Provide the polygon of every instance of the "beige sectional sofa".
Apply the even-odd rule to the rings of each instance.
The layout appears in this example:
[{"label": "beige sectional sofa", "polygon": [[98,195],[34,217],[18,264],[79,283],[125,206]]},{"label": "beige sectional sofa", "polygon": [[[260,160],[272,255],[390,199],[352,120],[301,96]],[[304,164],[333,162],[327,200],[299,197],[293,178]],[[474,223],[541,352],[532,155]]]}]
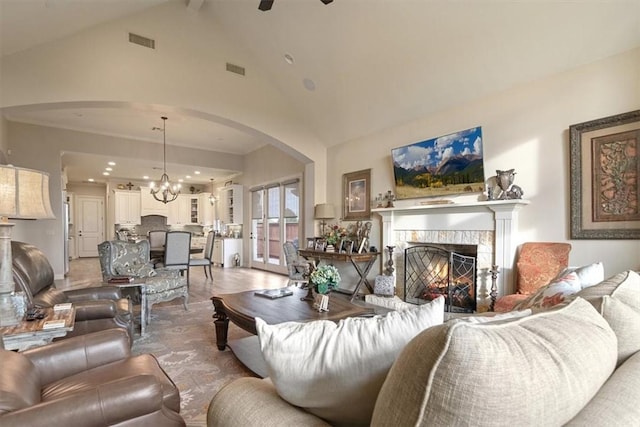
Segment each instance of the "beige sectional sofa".
[{"label": "beige sectional sofa", "polygon": [[[582,426],[640,426],[640,275],[628,270],[581,291],[562,305],[534,313],[513,313],[509,316],[488,321],[484,318],[454,320],[425,329],[400,350],[376,396],[373,413],[350,423],[337,422],[329,415],[322,418],[312,414],[313,408],[292,405],[280,396],[278,373],[269,371],[272,379],[243,378],[228,384],[212,399],[208,414],[208,426],[316,426],[339,425],[406,426],[448,426],[452,425],[497,426],[561,425]],[[312,383],[309,390],[299,390],[313,397]],[[359,407],[347,408],[357,413]]]}]

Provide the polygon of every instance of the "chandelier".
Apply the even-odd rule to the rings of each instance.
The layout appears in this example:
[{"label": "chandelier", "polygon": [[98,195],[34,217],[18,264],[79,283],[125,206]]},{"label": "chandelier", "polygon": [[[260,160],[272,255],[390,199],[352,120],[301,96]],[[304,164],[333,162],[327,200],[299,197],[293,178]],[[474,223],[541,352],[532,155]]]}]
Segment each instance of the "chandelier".
[{"label": "chandelier", "polygon": [[163,172],[158,187],[153,181],[150,185],[150,191],[155,199],[165,204],[170,202],[176,200],[180,192],[181,184],[172,184],[166,172],[166,123],[167,117],[160,117],[163,121]]}]

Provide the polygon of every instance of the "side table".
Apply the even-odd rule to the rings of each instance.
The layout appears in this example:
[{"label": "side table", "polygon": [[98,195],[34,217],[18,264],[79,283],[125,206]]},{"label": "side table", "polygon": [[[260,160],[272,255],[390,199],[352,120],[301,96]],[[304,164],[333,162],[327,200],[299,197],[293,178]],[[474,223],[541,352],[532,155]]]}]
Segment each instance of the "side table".
[{"label": "side table", "polygon": [[136,278],[133,282],[115,283],[104,283],[105,286],[115,286],[121,288],[130,288],[139,287],[140,289],[141,300],[140,317],[140,332],[142,337],[146,331],[147,318],[146,313],[147,309],[146,284],[145,279],[141,278]]},{"label": "side table", "polygon": [[[22,351],[30,348],[44,345],[49,343],[55,338],[62,337],[74,329],[75,321],[75,307],[65,310],[53,310],[53,308],[48,308],[40,309],[45,313],[45,318],[32,321],[24,320],[17,325],[0,328],[0,334],[3,340],[5,349]],[[50,329],[43,329],[44,322],[52,320],[64,320],[64,326]]]}]

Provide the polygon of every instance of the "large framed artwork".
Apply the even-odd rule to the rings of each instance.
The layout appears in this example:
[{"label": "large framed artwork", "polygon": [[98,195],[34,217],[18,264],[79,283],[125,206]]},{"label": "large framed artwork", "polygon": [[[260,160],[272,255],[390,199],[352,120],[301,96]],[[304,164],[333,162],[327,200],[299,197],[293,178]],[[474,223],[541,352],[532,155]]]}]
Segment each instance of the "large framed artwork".
[{"label": "large framed artwork", "polygon": [[370,178],[371,168],[350,173],[343,174],[343,220],[355,220],[370,219],[371,215],[370,201],[371,199]]},{"label": "large framed artwork", "polygon": [[430,139],[393,149],[392,154],[395,184],[395,191],[397,199],[406,199],[479,192],[483,192],[485,179],[484,175],[482,130],[480,126]]},{"label": "large framed artwork", "polygon": [[570,141],[570,226],[572,239],[640,239],[640,110],[630,112],[573,125],[569,127]]}]

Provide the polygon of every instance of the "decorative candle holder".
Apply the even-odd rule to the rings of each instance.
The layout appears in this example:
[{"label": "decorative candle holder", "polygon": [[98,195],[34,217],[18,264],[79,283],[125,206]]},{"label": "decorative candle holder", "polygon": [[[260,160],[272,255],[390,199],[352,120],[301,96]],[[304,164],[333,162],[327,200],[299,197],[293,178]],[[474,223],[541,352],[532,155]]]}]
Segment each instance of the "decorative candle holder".
[{"label": "decorative candle holder", "polygon": [[499,272],[499,268],[498,265],[492,265],[491,271],[490,269],[489,272],[491,274],[491,278],[492,282],[490,296],[491,302],[490,307],[490,311],[493,312],[495,307],[495,303],[497,298],[497,277]]}]

